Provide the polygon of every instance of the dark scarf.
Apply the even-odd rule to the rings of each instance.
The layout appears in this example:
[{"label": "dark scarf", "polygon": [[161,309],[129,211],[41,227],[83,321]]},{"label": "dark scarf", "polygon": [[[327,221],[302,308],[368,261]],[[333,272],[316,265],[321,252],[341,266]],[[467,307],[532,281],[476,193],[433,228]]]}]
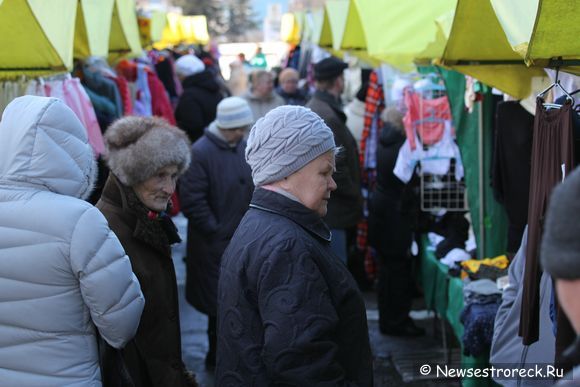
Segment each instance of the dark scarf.
[{"label": "dark scarf", "polygon": [[177,229],[169,216],[164,212],[159,213],[149,210],[139,199],[132,188],[125,186],[117,180],[117,184],[122,190],[121,194],[125,197],[128,209],[136,216],[136,224],[133,236],[138,239],[150,245],[163,252],[167,252],[171,244],[177,243],[181,242]]},{"label": "dark scarf", "polygon": [[347,118],[344,112],[342,104],[340,97],[336,97],[328,92],[320,90],[316,90],[314,94],[314,98],[316,98],[328,104],[335,113],[339,116],[341,120],[345,123]]}]

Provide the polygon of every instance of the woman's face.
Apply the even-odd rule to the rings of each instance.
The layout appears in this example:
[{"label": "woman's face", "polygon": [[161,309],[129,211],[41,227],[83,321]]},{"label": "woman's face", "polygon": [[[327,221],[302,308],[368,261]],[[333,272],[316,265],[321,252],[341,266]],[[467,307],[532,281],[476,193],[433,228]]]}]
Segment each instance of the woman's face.
[{"label": "woman's face", "polygon": [[133,187],[134,191],[141,202],[148,208],[153,211],[160,212],[166,210],[170,198],[175,190],[176,186],[178,167],[174,165],[170,165],[160,169],[153,176],[141,183]]},{"label": "woman's face", "polygon": [[298,171],[281,181],[281,187],[298,198],[303,205],[316,212],[322,217],[326,215],[328,202],[331,192],[335,190],[337,186],[332,176],[335,171],[335,160],[334,151],[329,151],[313,160]]}]

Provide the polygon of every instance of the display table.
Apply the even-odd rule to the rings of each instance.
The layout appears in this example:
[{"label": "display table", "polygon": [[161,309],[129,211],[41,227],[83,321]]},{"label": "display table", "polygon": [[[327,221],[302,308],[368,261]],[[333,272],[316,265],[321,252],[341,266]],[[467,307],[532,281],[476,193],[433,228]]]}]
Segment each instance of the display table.
[{"label": "display table", "polygon": [[[463,283],[458,277],[452,277],[448,275],[448,267],[437,260],[433,251],[428,249],[429,241],[425,235],[422,237],[420,261],[420,272],[425,301],[427,308],[436,312],[440,317],[445,319],[451,327],[458,341],[462,344],[462,338],[464,331],[463,325],[460,321],[460,316],[464,305],[463,300]],[[462,349],[461,362],[463,367],[475,367],[482,368],[489,366],[489,355],[484,355],[477,357],[465,356]],[[490,378],[486,379],[482,378],[472,379],[462,379],[462,386],[499,386]]]}]

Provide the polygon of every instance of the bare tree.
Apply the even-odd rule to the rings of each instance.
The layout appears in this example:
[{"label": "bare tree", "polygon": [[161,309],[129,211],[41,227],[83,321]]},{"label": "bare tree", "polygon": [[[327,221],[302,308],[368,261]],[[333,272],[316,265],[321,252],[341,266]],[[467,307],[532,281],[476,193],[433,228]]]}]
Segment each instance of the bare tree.
[{"label": "bare tree", "polygon": [[250,0],[174,0],[175,5],[182,7],[184,15],[205,15],[207,19],[209,33],[213,36],[226,36],[228,40],[235,41],[243,40],[246,32],[257,29],[258,25],[256,20],[257,16],[252,7]]}]

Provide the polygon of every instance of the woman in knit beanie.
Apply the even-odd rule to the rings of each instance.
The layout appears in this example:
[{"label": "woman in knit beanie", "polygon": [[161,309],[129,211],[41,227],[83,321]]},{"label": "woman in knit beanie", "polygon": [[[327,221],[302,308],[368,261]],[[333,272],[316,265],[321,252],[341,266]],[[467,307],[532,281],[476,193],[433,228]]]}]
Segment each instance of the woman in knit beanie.
[{"label": "woman in knit beanie", "polygon": [[145,299],[145,306],[137,333],[124,349],[121,356],[106,346],[103,364],[111,364],[103,370],[105,385],[118,382],[120,369],[125,368],[134,386],[196,386],[195,377],[185,368],[181,359],[181,342],[176,277],[171,255],[171,244],[181,241],[174,224],[166,213],[179,176],[188,168],[190,161],[190,144],[186,134],[181,130],[156,117],[124,117],[113,123],[104,134],[107,151],[106,159],[110,169],[110,173],[97,206],[106,217],[112,230],[116,233],[131,261],[133,271],[139,280]]},{"label": "woman in knit beanie", "polygon": [[346,267],[330,248],[331,232],[322,219],[326,213],[328,199],[337,186],[334,180],[336,148],[332,132],[320,117],[307,108],[296,106],[283,106],[274,109],[257,121],[250,133],[246,150],[246,160],[250,166],[255,189],[250,205],[222,258],[218,290],[218,334],[216,380],[217,385],[345,385],[373,386],[372,362],[364,302],[356,284]]}]

